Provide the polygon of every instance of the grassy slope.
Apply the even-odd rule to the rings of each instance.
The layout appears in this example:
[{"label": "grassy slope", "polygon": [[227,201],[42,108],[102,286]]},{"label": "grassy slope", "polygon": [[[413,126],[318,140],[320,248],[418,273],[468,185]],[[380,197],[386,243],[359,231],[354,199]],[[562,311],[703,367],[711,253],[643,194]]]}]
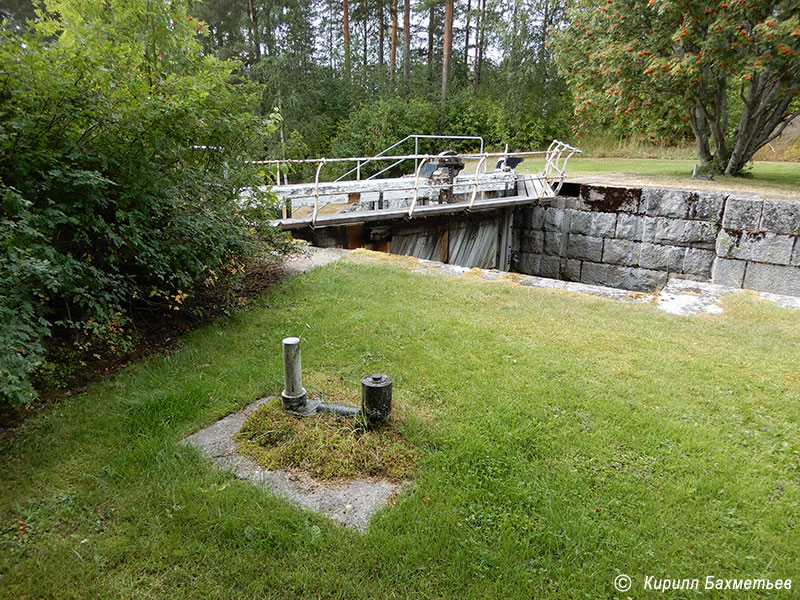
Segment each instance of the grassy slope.
[{"label": "grassy slope", "polygon": [[[711,187],[722,190],[727,189],[744,193],[762,194],[769,196],[772,191],[784,199],[800,200],[800,163],[784,162],[756,162],[749,177],[728,177],[715,174],[713,182],[691,179],[691,173],[696,161],[688,160],[645,158],[598,158],[573,156],[567,165],[567,179],[595,175],[604,176],[621,175],[619,185],[642,185],[695,188],[707,189]],[[536,173],[544,167],[544,160],[527,160],[516,169],[520,173]]]},{"label": "grassy slope", "polygon": [[[617,158],[601,158],[574,156],[569,161],[567,167],[568,178],[590,175],[605,175],[612,174],[631,175],[655,179],[649,185],[658,185],[659,179],[673,183],[684,182],[689,188],[697,182],[689,177],[697,160]],[[756,162],[749,177],[730,177],[715,175],[715,182],[721,189],[728,185],[754,193],[768,194],[772,189],[782,192],[797,193],[796,199],[800,200],[800,162]],[[528,173],[536,172],[544,167],[544,161],[527,160],[516,170]]]},{"label": "grassy slope", "polygon": [[[693,160],[676,160],[642,159],[573,157],[574,161],[569,164],[576,174],[580,173],[587,174],[610,172],[617,172],[644,175],[675,177],[686,177],[691,174],[693,167],[697,161]],[[728,180],[740,182],[745,181],[761,182],[773,185],[792,185],[800,189],[800,163],[782,162],[759,162],[754,165],[751,178],[732,178],[716,175],[715,178],[724,181]]]},{"label": "grassy slope", "polygon": [[[800,315],[740,294],[728,300],[724,315],[681,318],[660,313],[655,308],[532,289],[411,274],[389,264],[338,263],[291,280],[268,295],[261,306],[188,335],[180,353],[141,360],[118,377],[33,418],[5,444],[0,493],[0,595],[7,597],[266,598],[593,598],[615,596],[611,581],[621,571],[634,577],[635,593],[644,574],[668,577],[796,577],[800,551]],[[356,390],[362,374],[379,370],[395,377],[396,399],[419,417],[409,436],[426,451],[415,481],[394,507],[383,510],[363,537],[208,467],[195,452],[175,444],[188,433],[281,386],[280,338],[302,333],[306,378],[319,386],[337,378]]]}]

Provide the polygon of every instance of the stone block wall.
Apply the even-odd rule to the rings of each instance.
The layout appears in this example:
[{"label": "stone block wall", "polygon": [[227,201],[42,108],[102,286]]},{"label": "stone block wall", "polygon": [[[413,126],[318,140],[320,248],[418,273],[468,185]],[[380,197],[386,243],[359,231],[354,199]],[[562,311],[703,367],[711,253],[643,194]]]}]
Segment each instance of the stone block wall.
[{"label": "stone block wall", "polygon": [[552,202],[515,209],[512,230],[512,270],[533,275],[641,291],[651,291],[663,287],[671,276],[800,296],[800,202],[731,197],[722,193],[650,188],[641,189],[581,185],[579,197],[561,197]]}]

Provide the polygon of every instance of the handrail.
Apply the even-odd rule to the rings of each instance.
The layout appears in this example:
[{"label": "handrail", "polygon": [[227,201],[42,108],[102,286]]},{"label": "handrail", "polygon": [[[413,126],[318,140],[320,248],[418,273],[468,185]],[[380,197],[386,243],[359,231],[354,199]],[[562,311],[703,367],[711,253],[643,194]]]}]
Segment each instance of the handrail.
[{"label": "handrail", "polygon": [[[546,161],[545,168],[538,173],[523,177],[542,179],[555,179],[553,172],[557,174],[558,180],[555,192],[560,191],[566,172],[566,163],[572,155],[582,151],[559,141],[555,140],[546,151],[506,152],[458,155],[461,159],[478,161],[475,172],[477,179],[483,165],[483,175],[486,171],[487,159],[495,157],[527,156],[545,156]],[[307,193],[291,195],[295,198],[314,197],[318,201],[320,182],[318,178],[322,163],[367,160],[363,158],[354,157],[349,158],[283,159],[266,160],[256,163],[267,165],[289,163],[317,164],[318,166],[312,190]],[[413,155],[381,157],[380,160],[388,160],[401,159],[406,160],[415,159],[427,162],[439,158],[439,155],[421,154]],[[397,186],[389,189],[397,191],[419,189],[419,178],[415,177],[415,186]],[[564,150],[569,150],[568,154],[564,157]],[[326,184],[338,183],[333,181]]]},{"label": "handrail", "polygon": [[[423,134],[411,134],[386,148],[372,157],[361,159],[365,162],[358,163],[356,167],[348,171],[333,181],[339,181],[351,174],[357,172],[357,180],[360,180],[360,167],[381,157],[387,152],[392,149],[411,139],[415,139],[415,155],[418,154],[418,143],[419,139],[458,139],[462,140],[471,139],[480,141],[480,147],[479,152],[483,154],[484,146],[484,139],[480,136],[439,135]],[[395,163],[366,178],[371,179],[379,175],[407,159],[403,158]],[[415,169],[417,166],[415,158]]]},{"label": "handrail", "polygon": [[[556,195],[559,193],[564,181],[566,173],[566,165],[569,159],[576,153],[580,153],[580,150],[565,143],[558,140],[553,140],[548,148],[545,168],[539,175],[547,181],[553,179],[552,172],[555,171],[558,175],[558,182],[553,191]],[[570,151],[564,158],[563,154],[566,149]],[[539,195],[540,199],[545,191],[541,190]],[[563,161],[560,168],[558,162],[563,158]]]},{"label": "handrail", "polygon": [[[399,155],[383,156],[378,158],[374,157],[354,157],[332,158],[294,159],[273,159],[257,161],[250,161],[250,164],[259,164],[263,165],[278,164],[308,164],[317,163],[324,160],[326,163],[341,162],[351,162],[372,160],[423,159],[431,159],[441,157],[437,154],[411,154],[407,155]],[[457,154],[458,158],[469,160],[476,160],[484,157],[534,156],[541,155],[545,155],[549,152],[544,150],[537,151],[515,152],[475,153]],[[577,148],[575,152],[580,152]],[[571,147],[565,144],[565,147]]]}]

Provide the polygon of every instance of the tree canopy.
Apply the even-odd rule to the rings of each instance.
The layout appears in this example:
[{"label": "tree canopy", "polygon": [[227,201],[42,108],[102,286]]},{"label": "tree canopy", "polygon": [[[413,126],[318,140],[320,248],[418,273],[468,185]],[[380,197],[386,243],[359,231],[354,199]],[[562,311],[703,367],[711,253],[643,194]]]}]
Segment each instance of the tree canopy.
[{"label": "tree canopy", "polygon": [[740,0],[701,2],[690,0],[572,0],[567,11],[568,26],[559,31],[556,40],[557,60],[574,92],[575,112],[581,126],[598,123],[647,131],[652,139],[690,130],[695,139],[699,158],[704,165],[713,165],[726,174],[738,174],[758,150],[774,138],[800,113],[800,58],[800,4],[794,1]]}]

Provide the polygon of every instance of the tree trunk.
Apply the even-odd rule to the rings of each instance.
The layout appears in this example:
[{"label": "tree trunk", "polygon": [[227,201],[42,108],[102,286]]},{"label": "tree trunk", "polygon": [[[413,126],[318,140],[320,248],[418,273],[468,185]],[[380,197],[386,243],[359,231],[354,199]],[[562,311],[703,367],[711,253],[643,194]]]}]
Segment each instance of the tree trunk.
[{"label": "tree trunk", "polygon": [[465,67],[468,67],[469,51],[470,43],[470,22],[471,0],[468,0],[467,4],[466,15],[465,35],[464,58],[464,63]]},{"label": "tree trunk", "polygon": [[545,0],[543,4],[543,9],[541,31],[539,53],[539,67],[542,73],[542,75],[546,80],[548,63],[546,53],[546,49],[548,30],[550,26],[550,20],[552,17],[550,10],[550,4],[549,0]]},{"label": "tree trunk", "polygon": [[254,58],[253,62],[259,61],[261,57],[260,46],[260,39],[258,22],[258,18],[254,6],[253,0],[248,0],[248,7],[249,17],[251,24],[253,51]]},{"label": "tree trunk", "polygon": [[383,0],[378,0],[377,6],[378,26],[378,63],[380,67],[384,67],[384,36],[385,26],[384,21]]},{"label": "tree trunk", "polygon": [[393,0],[391,12],[392,24],[391,39],[390,62],[390,81],[395,81],[397,45],[398,15],[397,16],[398,9],[397,0]]},{"label": "tree trunk", "polygon": [[408,94],[408,89],[410,77],[410,37],[411,39],[410,24],[411,0],[405,0],[404,7],[404,29],[403,52],[403,72],[404,94]]},{"label": "tree trunk", "polygon": [[363,69],[362,73],[365,78],[366,74],[368,63],[368,11],[366,10],[366,6],[364,6],[363,36]]},{"label": "tree trunk", "polygon": [[433,81],[433,53],[435,29],[435,5],[432,1],[429,6],[428,38],[427,55],[427,68],[429,81]]},{"label": "tree trunk", "polygon": [[515,65],[519,64],[520,29],[519,22],[519,14],[520,0],[514,0],[513,5],[511,19],[511,46],[509,56],[511,64]]},{"label": "tree trunk", "polygon": [[[335,67],[335,63],[334,59],[335,55],[334,31],[335,27],[331,24],[328,28],[329,38],[328,52],[329,58],[329,65],[332,71]],[[330,3],[328,6],[329,14],[333,15],[333,7]]]},{"label": "tree trunk", "polygon": [[705,111],[698,100],[690,111],[690,123],[695,139],[698,156],[702,167],[706,168],[711,165],[713,158],[710,151],[708,136],[709,138],[708,125],[705,116]]},{"label": "tree trunk", "polygon": [[[781,88],[780,80],[775,80],[769,70],[752,73],[746,97],[742,91],[744,106],[734,136],[734,145],[724,171],[725,175],[737,175],[753,157],[758,150],[781,134],[788,124],[800,115],[800,109],[791,114],[786,113],[796,90],[800,89],[800,82],[794,83],[789,89]],[[779,94],[781,89],[785,90]]]},{"label": "tree trunk", "polygon": [[476,61],[474,69],[473,92],[476,93],[481,79],[481,72],[484,49],[485,33],[485,16],[486,0],[480,0],[479,24],[478,29],[478,34],[476,50]]},{"label": "tree trunk", "polygon": [[449,77],[452,48],[452,34],[453,22],[454,0],[446,0],[445,9],[444,38],[442,75],[441,96],[443,101],[446,97]]},{"label": "tree trunk", "polygon": [[350,76],[350,42],[349,19],[349,5],[348,0],[343,0],[343,35],[344,59],[345,79],[349,80]]},{"label": "tree trunk", "polygon": [[479,45],[482,16],[482,12],[480,8],[480,0],[476,0],[476,7],[477,13],[476,13],[475,36],[474,55],[473,66],[473,94],[477,93],[479,74],[479,64],[480,56]]},{"label": "tree trunk", "polygon": [[727,124],[728,120],[727,97],[727,84],[725,78],[713,78],[714,89],[713,102],[711,117],[711,134],[715,150],[714,155],[714,162],[719,165],[725,165],[729,158],[729,153],[726,141]]}]

